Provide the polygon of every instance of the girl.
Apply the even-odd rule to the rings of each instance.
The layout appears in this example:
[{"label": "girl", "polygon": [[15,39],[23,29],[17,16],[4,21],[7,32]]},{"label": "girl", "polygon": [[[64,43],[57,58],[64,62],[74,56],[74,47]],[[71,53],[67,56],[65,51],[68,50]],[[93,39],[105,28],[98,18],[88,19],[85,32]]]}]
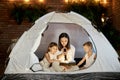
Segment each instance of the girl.
[{"label": "girl", "polygon": [[[47,53],[45,53],[45,57],[44,58],[40,63],[43,67],[43,69],[44,71],[58,71],[58,70],[56,70],[55,64],[56,66],[57,62],[59,65],[59,60],[57,58],[58,53],[57,55],[58,48],[57,44],[55,42],[51,42],[48,47]],[[63,68],[58,65],[59,67],[57,68],[60,68],[59,71],[60,71],[64,70],[64,68]]]},{"label": "girl", "polygon": [[71,62],[74,62],[74,58],[75,50],[74,46],[70,44],[70,42],[69,35],[66,33],[61,33],[59,37],[59,41],[58,44],[59,42],[59,47],[60,53],[61,53],[58,57],[61,62],[69,62],[67,63]]},{"label": "girl", "polygon": [[45,57],[50,64],[51,64],[55,61],[60,61],[58,60],[57,59],[57,54],[58,56],[57,52],[58,48],[56,43],[52,42],[51,42],[48,47],[47,54],[46,52]]}]

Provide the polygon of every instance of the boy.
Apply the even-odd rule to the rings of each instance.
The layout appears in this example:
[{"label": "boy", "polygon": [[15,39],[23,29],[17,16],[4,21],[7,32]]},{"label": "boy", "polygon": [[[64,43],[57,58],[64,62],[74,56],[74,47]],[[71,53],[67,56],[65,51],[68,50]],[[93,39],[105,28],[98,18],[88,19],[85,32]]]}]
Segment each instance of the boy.
[{"label": "boy", "polygon": [[91,42],[89,41],[83,44],[83,48],[86,54],[85,55],[81,61],[76,65],[79,66],[86,60],[86,64],[81,68],[80,69],[88,68],[88,67],[92,65],[96,58],[96,54],[94,53],[93,53],[92,49],[93,47]]}]

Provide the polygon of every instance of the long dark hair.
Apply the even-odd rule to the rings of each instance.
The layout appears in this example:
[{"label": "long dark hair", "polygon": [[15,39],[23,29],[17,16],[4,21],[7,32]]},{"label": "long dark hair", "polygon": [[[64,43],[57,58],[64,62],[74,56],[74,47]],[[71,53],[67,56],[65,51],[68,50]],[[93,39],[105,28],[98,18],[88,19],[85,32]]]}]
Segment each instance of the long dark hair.
[{"label": "long dark hair", "polygon": [[63,47],[60,40],[62,40],[60,39],[64,37],[68,39],[68,42],[66,46],[64,46],[68,49],[70,49],[70,39],[68,34],[66,33],[61,33],[59,37],[59,41],[58,42],[59,46],[59,50],[61,50]]},{"label": "long dark hair", "polygon": [[57,46],[57,43],[53,42],[51,42],[48,47],[47,52],[47,54],[50,50],[48,49],[54,46],[58,47]]}]

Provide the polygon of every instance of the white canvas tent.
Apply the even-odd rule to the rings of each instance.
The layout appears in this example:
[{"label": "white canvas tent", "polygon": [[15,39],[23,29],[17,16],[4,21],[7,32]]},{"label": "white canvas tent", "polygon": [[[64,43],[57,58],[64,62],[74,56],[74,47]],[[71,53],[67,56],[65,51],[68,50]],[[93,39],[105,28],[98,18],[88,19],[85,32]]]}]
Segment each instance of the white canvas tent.
[{"label": "white canvas tent", "polygon": [[[120,63],[118,60],[118,56],[115,50],[114,49],[102,33],[97,31],[93,26],[92,26],[90,21],[84,17],[78,14],[73,12],[67,13],[61,13],[51,12],[38,19],[32,27],[32,28],[27,31],[26,30],[18,41],[16,45],[12,51],[9,57],[10,57],[10,60],[7,67],[5,71],[5,74],[14,73],[33,73],[29,68],[35,63],[39,63],[38,57],[34,54],[38,48],[41,43],[42,39],[42,33],[44,33],[49,23],[62,23],[66,24],[67,23],[76,25],[82,27],[89,35],[91,39],[87,39],[92,41],[94,45],[94,52],[95,50],[97,54],[97,58],[94,64],[90,67],[86,69],[78,71],[72,72],[73,73],[82,73],[99,72],[120,72]],[[60,73],[66,74],[68,72],[56,72],[55,71],[55,75],[57,73],[59,74]],[[45,72],[38,72],[39,73],[45,73]],[[46,72],[52,74],[54,73]],[[71,31],[70,33],[72,33]],[[87,35],[86,33],[85,35]],[[54,33],[54,30],[53,31]],[[76,33],[77,35],[77,32]]]}]

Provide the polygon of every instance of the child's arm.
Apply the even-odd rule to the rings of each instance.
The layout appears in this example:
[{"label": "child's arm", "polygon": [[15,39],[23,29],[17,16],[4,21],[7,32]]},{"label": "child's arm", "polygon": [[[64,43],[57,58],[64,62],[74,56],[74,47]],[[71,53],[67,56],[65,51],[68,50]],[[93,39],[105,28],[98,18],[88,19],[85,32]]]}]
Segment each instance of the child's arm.
[{"label": "child's arm", "polygon": [[58,55],[57,58],[58,59],[59,59],[64,56],[64,53],[62,53]]},{"label": "child's arm", "polygon": [[55,61],[59,62],[61,61],[57,59],[53,59],[53,61]]},{"label": "child's arm", "polygon": [[76,65],[79,66],[87,59],[85,57]]},{"label": "child's arm", "polygon": [[46,52],[45,56],[48,62],[51,63],[53,62],[52,58],[51,60],[49,54],[47,53]]},{"label": "child's arm", "polygon": [[59,61],[60,60],[50,59],[49,53],[48,55],[46,52],[45,56],[48,62],[51,63],[55,61]]}]

